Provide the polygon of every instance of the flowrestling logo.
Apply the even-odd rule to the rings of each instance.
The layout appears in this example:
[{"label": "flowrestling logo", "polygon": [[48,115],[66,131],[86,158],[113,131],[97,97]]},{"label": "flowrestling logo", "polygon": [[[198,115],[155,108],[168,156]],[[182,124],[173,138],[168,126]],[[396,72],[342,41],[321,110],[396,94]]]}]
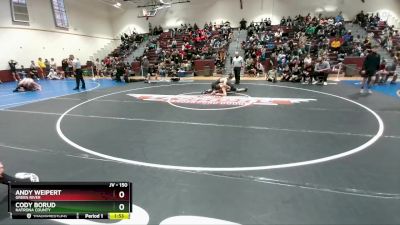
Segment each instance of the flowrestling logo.
[{"label": "flowrestling logo", "polygon": [[187,105],[209,105],[232,106],[239,106],[262,105],[266,106],[287,105],[291,105],[296,103],[300,103],[316,101],[316,99],[292,98],[265,98],[261,97],[239,96],[221,96],[199,95],[168,95],[146,94],[128,94],[128,95],[141,100],[145,101],[160,102],[164,102],[169,103],[174,105],[178,104]]}]

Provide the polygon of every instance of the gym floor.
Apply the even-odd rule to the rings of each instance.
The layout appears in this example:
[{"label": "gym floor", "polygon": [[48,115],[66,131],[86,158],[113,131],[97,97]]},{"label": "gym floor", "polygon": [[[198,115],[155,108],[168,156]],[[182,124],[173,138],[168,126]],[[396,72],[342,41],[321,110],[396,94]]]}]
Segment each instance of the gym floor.
[{"label": "gym floor", "polygon": [[[43,93],[21,93],[11,94],[11,85],[0,85],[0,96],[4,102],[0,102],[0,153],[8,174],[24,171],[36,173],[42,181],[133,181],[133,202],[137,210],[132,213],[133,223],[170,224],[182,222],[197,224],[209,223],[266,224],[400,224],[400,150],[400,98],[377,90],[372,94],[359,94],[354,82],[344,82],[322,86],[281,83],[273,84],[262,81],[243,81],[240,86],[249,88],[247,93],[232,94],[228,98],[210,97],[198,97],[200,92],[210,87],[210,81],[199,81],[183,83],[162,83],[148,84],[140,83],[113,85],[111,81],[91,82],[86,92],[69,92],[74,85],[72,81],[49,81],[53,87],[58,82],[57,94],[47,94],[45,82]],[[29,224],[29,221],[10,220],[7,211],[7,187],[3,185],[1,189],[0,224]],[[62,221],[36,221],[41,224],[62,224]],[[398,90],[399,86],[387,86]]]}]

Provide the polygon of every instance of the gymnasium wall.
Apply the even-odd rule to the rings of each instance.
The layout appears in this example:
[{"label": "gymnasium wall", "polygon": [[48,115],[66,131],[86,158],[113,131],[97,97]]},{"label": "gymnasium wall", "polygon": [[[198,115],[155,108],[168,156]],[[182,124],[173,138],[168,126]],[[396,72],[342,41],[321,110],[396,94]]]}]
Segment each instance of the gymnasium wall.
[{"label": "gymnasium wall", "polygon": [[[315,14],[323,13],[325,15],[336,15],[341,10],[346,19],[352,19],[361,10],[367,12],[386,11],[393,16],[398,18],[400,15],[400,0],[365,0],[365,4],[358,0],[243,0],[243,10],[241,10],[239,0],[191,0],[190,4],[181,4],[175,5],[168,9],[162,11],[155,17],[148,20],[142,18],[138,20],[139,10],[132,3],[127,4],[130,8],[113,18],[113,22],[114,32],[118,33],[135,29],[140,32],[148,32],[148,23],[150,22],[154,25],[161,25],[165,28],[178,26],[182,23],[189,23],[198,22],[203,26],[205,22],[215,21],[219,22],[229,20],[233,26],[237,27],[240,20],[244,18],[248,21],[258,21],[262,18],[270,17],[275,24],[279,22],[282,16],[292,15],[292,17],[300,13],[304,15],[308,13]],[[399,21],[393,21],[392,18],[391,23],[396,22],[397,27]]]},{"label": "gymnasium wall", "polygon": [[30,60],[37,60],[38,57],[47,58],[54,58],[60,65],[62,58],[66,58],[70,54],[74,54],[84,62],[98,50],[113,41],[113,31],[109,13],[110,7],[98,1],[90,0],[65,0],[65,5],[69,20],[70,28],[67,30],[56,28],[50,0],[27,0],[30,19],[30,24],[12,23],[10,5],[10,0],[0,0],[0,52],[0,71],[9,69],[7,62],[11,59],[15,59],[21,65],[30,66]]},{"label": "gymnasium wall", "polygon": [[282,16],[311,13],[316,15],[320,12],[326,15],[335,15],[341,10],[347,19],[353,18],[360,10],[368,12],[384,11],[393,18],[397,18],[400,14],[400,0],[365,0],[365,4],[358,0],[243,0],[243,11],[239,6],[239,0],[194,0],[189,4],[178,4],[169,9],[161,11],[156,17],[147,19],[137,18],[139,10],[134,3],[124,3],[123,9],[118,10],[97,0],[65,0],[67,14],[69,18],[70,28],[66,30],[56,28],[52,11],[50,0],[28,0],[28,8],[31,22],[27,25],[11,22],[10,0],[0,0],[0,49],[2,53],[0,57],[0,71],[8,69],[7,62],[11,59],[15,59],[21,64],[28,66],[31,59],[37,60],[38,57],[47,58],[54,57],[59,64],[61,59],[72,53],[83,61],[87,60],[99,50],[105,46],[119,41],[113,39],[123,32],[129,32],[135,30],[140,33],[148,32],[148,23],[155,25],[161,24],[164,28],[175,27],[183,23],[191,23],[198,22],[201,27],[206,22],[215,21],[219,22],[229,20],[233,26],[237,26],[242,17],[249,21],[258,21],[262,18],[270,17],[277,24]]}]

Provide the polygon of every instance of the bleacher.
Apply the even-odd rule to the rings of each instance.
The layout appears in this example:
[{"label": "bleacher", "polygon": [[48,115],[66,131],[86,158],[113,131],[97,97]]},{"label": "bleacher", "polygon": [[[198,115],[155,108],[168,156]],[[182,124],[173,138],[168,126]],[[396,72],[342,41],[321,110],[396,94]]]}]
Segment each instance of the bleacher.
[{"label": "bleacher", "polygon": [[[174,37],[170,31],[166,32],[163,32],[158,38],[155,42],[159,43],[159,46],[163,51],[170,52],[177,50],[181,52],[182,47],[181,46],[185,44],[185,42],[190,40],[191,38],[189,33],[176,33]],[[207,58],[208,59],[204,59],[198,60],[200,59],[193,60],[193,65],[194,67],[192,71],[186,71],[186,73],[191,73],[195,72],[195,75],[209,75],[214,73],[215,67],[215,59],[211,59]],[[149,59],[150,64],[154,64],[159,63],[159,57],[156,52],[158,50],[155,48],[151,49],[148,49],[145,55]],[[197,49],[202,49],[207,41],[220,35],[220,31],[211,31],[211,35],[208,40],[200,42],[195,42],[193,46]],[[176,48],[172,48],[172,41],[175,39],[177,43]],[[187,59],[184,59],[183,62],[187,64]],[[223,47],[227,48],[228,46]]]},{"label": "bleacher", "polygon": [[[257,35],[261,35],[270,31],[275,32],[281,29],[283,34],[282,36],[286,36],[288,38],[280,41],[282,42],[279,42],[275,40],[271,42],[268,42],[268,44],[274,44],[275,46],[284,44],[285,43],[292,41],[294,45],[298,45],[299,41],[295,39],[295,32],[293,28],[291,27],[279,25],[272,25],[265,31],[257,32]],[[334,52],[329,51],[328,55],[331,66],[336,66],[339,62],[337,53],[332,53]],[[264,68],[266,71],[271,69],[270,60],[269,56],[271,55],[272,51],[273,50],[268,49],[266,50],[267,58],[263,64]],[[318,41],[314,39],[308,41],[310,44],[310,49],[318,49]],[[331,36],[330,41],[331,42],[336,38],[332,37]],[[341,37],[341,43],[343,43],[343,39]],[[314,55],[313,60],[317,59]],[[253,23],[256,24],[258,23]],[[247,72],[246,70],[245,73]]]},{"label": "bleacher", "polygon": [[[181,46],[185,43],[185,39],[188,40],[190,39],[189,34],[190,33],[179,34],[178,32],[173,38],[173,35],[169,32],[163,32],[159,37],[157,41],[158,41],[162,50],[169,51],[176,50],[172,48],[171,44],[174,38],[177,42],[177,46],[176,49],[181,49]],[[151,63],[155,63],[158,59],[156,53],[156,49],[152,49],[148,51],[146,55]],[[212,35],[210,39],[219,35],[219,31],[212,31]],[[200,48],[204,47],[204,44],[196,43],[195,44],[195,48]]]},{"label": "bleacher", "polygon": [[[171,32],[163,32],[156,41],[160,43],[160,48],[163,50],[167,51],[171,51],[173,50],[171,46],[168,46],[168,40],[171,43],[174,38],[172,37]],[[156,53],[156,48],[152,49],[149,49],[145,55],[146,55],[150,63],[150,64],[154,64],[158,62],[158,57]],[[185,36],[188,37],[188,34],[176,34],[175,37],[176,42],[177,40],[177,45],[176,49],[180,49],[183,44],[184,44],[184,38]]]}]

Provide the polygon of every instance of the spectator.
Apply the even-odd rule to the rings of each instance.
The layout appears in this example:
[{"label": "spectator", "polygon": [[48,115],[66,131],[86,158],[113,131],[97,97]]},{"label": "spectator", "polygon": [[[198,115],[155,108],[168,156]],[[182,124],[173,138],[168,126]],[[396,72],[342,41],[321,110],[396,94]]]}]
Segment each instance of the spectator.
[{"label": "spectator", "polygon": [[68,76],[72,76],[74,73],[74,69],[73,56],[71,59],[71,55],[67,60],[68,64],[68,68],[67,70]]},{"label": "spectator", "polygon": [[265,70],[263,64],[261,62],[257,62],[257,68],[256,66],[257,72],[257,77],[260,77],[260,73],[262,77],[265,77]]},{"label": "spectator", "polygon": [[99,59],[100,58],[96,58],[94,65],[95,65],[95,72],[97,76],[102,76],[102,71],[103,67],[102,69],[102,64]]},{"label": "spectator", "polygon": [[285,16],[283,16],[280,22],[281,27],[282,26],[286,26],[286,21]]},{"label": "spectator", "polygon": [[19,75],[17,73],[16,66],[18,63],[14,60],[10,60],[8,63],[13,77],[14,81],[18,82],[20,79]]},{"label": "spectator", "polygon": [[54,69],[52,70],[57,71],[58,70],[57,65],[57,64],[54,59],[55,58],[51,58],[50,63],[50,69]]},{"label": "spectator", "polygon": [[344,20],[343,16],[342,15],[342,11],[340,11],[338,15],[335,17],[335,21],[336,23],[341,22],[345,21]]},{"label": "spectator", "polygon": [[387,76],[388,73],[386,69],[387,65],[386,66],[386,61],[387,60],[383,59],[379,66],[379,69],[376,74],[375,79],[373,83],[375,85],[381,82],[381,80],[382,82],[381,77],[382,79]]},{"label": "spectator", "polygon": [[125,64],[121,61],[119,62],[117,62],[116,67],[116,73],[115,78],[117,82],[122,82],[121,77],[124,75],[125,71]]},{"label": "spectator", "polygon": [[165,62],[161,62],[158,66],[158,69],[159,75],[165,79],[166,79],[167,75],[166,70]]},{"label": "spectator", "polygon": [[278,74],[277,73],[276,69],[274,68],[276,67],[272,67],[271,70],[269,70],[265,78],[266,80],[271,82],[276,83]]},{"label": "spectator", "polygon": [[246,30],[247,26],[247,21],[243,18],[240,22],[240,30]]},{"label": "spectator", "polygon": [[353,42],[353,34],[352,36],[351,31],[349,31],[343,36],[343,40],[346,42]]},{"label": "spectator", "polygon": [[301,68],[299,64],[300,63],[295,63],[294,67],[292,67],[291,71],[291,75],[292,75],[289,81],[294,82],[300,82],[301,80]]},{"label": "spectator", "polygon": [[145,55],[142,60],[142,76],[148,78],[149,69],[150,65],[148,58]]},{"label": "spectator", "polygon": [[37,66],[36,66],[34,61],[32,59],[30,67],[29,76],[30,78],[39,80],[39,72],[38,74]]},{"label": "spectator", "polygon": [[59,80],[63,78],[61,76],[57,74],[56,70],[52,69],[50,69],[50,71],[47,77],[48,79],[53,80]]},{"label": "spectator", "polygon": [[282,73],[282,77],[280,81],[282,82],[286,81],[290,81],[291,77],[291,72],[288,64],[286,64],[283,66]]},{"label": "spectator", "polygon": [[174,50],[177,46],[177,42],[176,39],[173,39],[171,45],[171,46]]},{"label": "spectator", "polygon": [[317,60],[317,63],[315,64],[314,73],[314,78],[315,80],[313,84],[315,84],[319,83],[325,85],[327,85],[327,79],[330,69],[330,65],[328,61],[324,58],[319,57]]},{"label": "spectator", "polygon": [[382,81],[383,84],[386,84],[389,78],[389,77],[393,76],[392,81],[389,83],[393,85],[397,83],[396,82],[398,75],[396,72],[397,67],[399,62],[398,56],[396,56],[392,53],[393,62],[387,65],[386,68],[387,73],[384,77]]},{"label": "spectator", "polygon": [[342,44],[339,38],[335,38],[331,43],[331,48],[333,52],[334,50],[334,53],[337,53],[339,50]]},{"label": "spectator", "polygon": [[314,70],[313,63],[312,59],[310,55],[308,55],[304,58],[303,63],[304,64],[303,67],[304,67],[302,76],[303,80],[303,84],[311,84],[312,82],[313,68]]},{"label": "spectator", "polygon": [[44,61],[45,67],[45,74],[47,75],[50,71],[51,66],[50,65],[50,61],[49,63],[48,59],[45,59],[45,63]]},{"label": "spectator", "polygon": [[291,17],[289,16],[286,21],[286,26],[291,27],[293,26],[293,23]]},{"label": "spectator", "polygon": [[17,71],[17,73],[20,79],[26,78],[28,74],[25,69],[23,65],[21,65],[21,67],[19,71]]},{"label": "spectator", "polygon": [[69,75],[68,70],[68,59],[63,59],[61,65],[63,73],[64,71],[64,76],[67,77]]},{"label": "spectator", "polygon": [[393,40],[392,36],[389,36],[386,43],[386,48],[390,53],[392,51],[393,45]]},{"label": "spectator", "polygon": [[43,80],[45,76],[46,66],[43,60],[41,59],[43,58],[38,58],[38,63],[37,61],[38,68],[38,72],[42,79],[43,77]]}]

